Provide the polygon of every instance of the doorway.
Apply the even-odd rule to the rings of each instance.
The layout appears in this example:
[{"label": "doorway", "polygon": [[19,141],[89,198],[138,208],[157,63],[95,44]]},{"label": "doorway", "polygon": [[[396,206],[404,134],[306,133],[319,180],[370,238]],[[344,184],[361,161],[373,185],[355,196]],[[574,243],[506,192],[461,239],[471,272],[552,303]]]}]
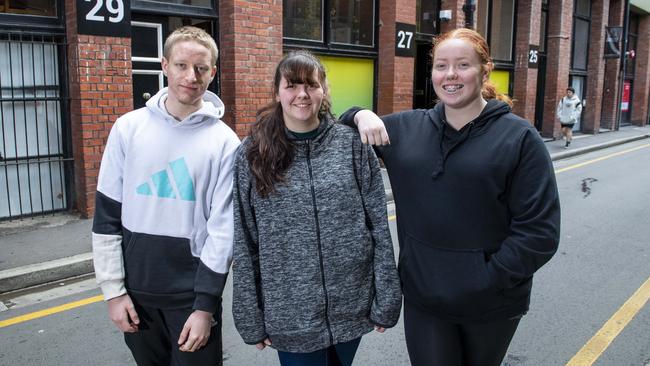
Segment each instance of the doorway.
[{"label": "doorway", "polygon": [[433,107],[435,103],[436,97],[431,81],[431,76],[432,62],[430,54],[431,53],[432,45],[430,41],[426,42],[417,42],[416,46],[415,67],[413,101],[413,108],[418,109],[428,109]]}]

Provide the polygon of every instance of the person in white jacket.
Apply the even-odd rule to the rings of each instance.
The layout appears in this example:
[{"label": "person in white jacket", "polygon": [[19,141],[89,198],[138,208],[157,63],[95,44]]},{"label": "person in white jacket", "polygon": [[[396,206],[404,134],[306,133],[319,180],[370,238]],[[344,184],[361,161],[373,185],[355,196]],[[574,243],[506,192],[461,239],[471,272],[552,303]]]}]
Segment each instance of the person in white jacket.
[{"label": "person in white jacket", "polygon": [[572,140],[572,130],[575,124],[581,115],[582,109],[582,101],[575,95],[575,91],[573,87],[568,87],[566,90],[566,96],[561,99],[557,106],[556,113],[557,118],[560,119],[562,135],[565,140],[565,148],[568,148]]},{"label": "person in white jacket", "polygon": [[182,26],[166,39],[161,65],[169,84],[149,100],[144,107],[119,117],[110,132],[102,160],[98,179],[92,241],[96,277],[108,306],[109,317],[124,334],[125,341],[138,365],[222,365],[221,319],[221,297],[232,258],[233,242],[232,170],[236,150],[241,143],[235,133],[220,119],[224,113],[224,106],[218,96],[206,90],[216,73],[217,47],[211,36],[199,28]]}]

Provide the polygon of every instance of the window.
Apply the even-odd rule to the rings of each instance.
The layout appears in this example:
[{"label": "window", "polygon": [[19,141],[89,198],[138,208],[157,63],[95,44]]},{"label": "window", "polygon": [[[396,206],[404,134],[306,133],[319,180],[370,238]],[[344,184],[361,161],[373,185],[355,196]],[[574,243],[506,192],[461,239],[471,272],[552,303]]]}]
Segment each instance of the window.
[{"label": "window", "polygon": [[56,0],[0,0],[0,13],[5,13],[26,15],[57,17]]},{"label": "window", "polygon": [[493,0],[491,1],[480,2],[477,6],[477,30],[483,37],[487,39],[490,46],[491,56],[495,61],[512,62],[513,58],[513,51],[515,0]]},{"label": "window", "polygon": [[284,0],[283,5],[283,36],[286,43],[294,43],[302,45],[310,44],[315,48],[336,48],[375,47],[375,0]]},{"label": "window", "polygon": [[574,4],[574,16],[572,44],[572,51],[571,68],[573,72],[582,71],[586,72],[588,64],[588,50],[590,30],[590,2],[581,0],[576,0]]},{"label": "window", "polygon": [[204,17],[217,18],[217,9],[215,0],[131,0],[131,8],[133,13],[160,14],[166,14],[171,16],[196,17]]},{"label": "window", "polygon": [[495,64],[495,71],[492,72],[490,78],[498,87],[500,92],[509,95],[512,87],[512,73],[514,70],[514,62],[513,58],[514,44],[515,10],[515,0],[492,0],[478,2],[477,7],[477,30],[483,37],[487,39],[490,49],[491,56]]},{"label": "window", "polygon": [[373,21],[374,13],[372,0],[332,0],[330,3],[330,26],[331,42],[338,43],[356,45],[373,46]]},{"label": "window", "polygon": [[492,2],[492,13],[489,39],[492,57],[496,60],[507,61],[512,61],[513,47],[514,13],[514,0],[504,0],[500,1],[496,0]]},{"label": "window", "polygon": [[417,0],[417,9],[416,13],[417,17],[416,26],[416,31],[423,34],[432,35],[436,34],[436,23],[438,14],[438,10],[437,1]]},{"label": "window", "polygon": [[[636,52],[637,48],[638,34],[639,14],[630,14],[629,25],[628,37],[627,48],[627,52],[632,51]],[[634,78],[635,70],[635,57],[626,57],[625,74],[626,78]]]},{"label": "window", "polygon": [[321,0],[287,0],[283,2],[283,37],[288,38],[301,39],[315,41],[323,41],[323,5]]},{"label": "window", "polygon": [[589,32],[590,22],[585,20],[576,18],[574,23],[573,46],[572,68],[580,70],[587,70],[588,48]]}]

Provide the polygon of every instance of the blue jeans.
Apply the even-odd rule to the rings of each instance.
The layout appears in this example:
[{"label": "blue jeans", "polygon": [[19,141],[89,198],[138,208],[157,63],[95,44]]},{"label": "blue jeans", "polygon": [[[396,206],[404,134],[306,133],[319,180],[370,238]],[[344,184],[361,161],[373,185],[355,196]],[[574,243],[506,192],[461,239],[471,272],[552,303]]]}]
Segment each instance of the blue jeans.
[{"label": "blue jeans", "polygon": [[334,345],[324,349],[308,353],[295,353],[278,351],[278,355],[282,366],[351,366],[358,347],[361,339],[361,337],[347,342]]}]

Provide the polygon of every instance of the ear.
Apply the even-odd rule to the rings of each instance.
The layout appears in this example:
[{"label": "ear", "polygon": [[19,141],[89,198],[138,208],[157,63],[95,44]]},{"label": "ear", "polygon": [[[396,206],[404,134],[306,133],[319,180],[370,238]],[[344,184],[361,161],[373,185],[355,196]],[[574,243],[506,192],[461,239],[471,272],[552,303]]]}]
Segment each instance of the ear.
[{"label": "ear", "polygon": [[212,66],[211,75],[211,77],[210,75],[211,80],[215,77],[217,70],[217,66],[215,65],[216,66]]},{"label": "ear", "polygon": [[168,60],[164,57],[162,57],[161,61],[161,65],[163,72],[164,76],[167,76],[169,64]]}]

